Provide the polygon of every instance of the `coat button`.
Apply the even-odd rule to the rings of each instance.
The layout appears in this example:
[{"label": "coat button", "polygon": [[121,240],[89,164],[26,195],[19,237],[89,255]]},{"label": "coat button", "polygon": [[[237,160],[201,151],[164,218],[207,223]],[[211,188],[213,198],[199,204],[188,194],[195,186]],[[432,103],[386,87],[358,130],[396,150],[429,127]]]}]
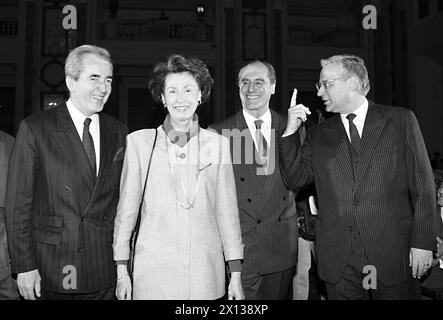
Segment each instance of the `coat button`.
[{"label": "coat button", "polygon": [[248,204],[249,203],[252,201],[249,197],[247,200]]},{"label": "coat button", "polygon": [[72,190],[71,189],[70,185],[65,185],[65,188],[68,192]]},{"label": "coat button", "polygon": [[258,221],[257,219],[257,224],[260,224],[262,220],[260,218]]},{"label": "coat button", "polygon": [[283,196],[283,200],[285,201],[286,200],[286,196]]},{"label": "coat button", "polygon": [[246,179],[242,177],[241,176],[240,181],[244,182],[245,180]]},{"label": "coat button", "polygon": [[81,222],[84,222],[85,218],[84,216],[82,217],[81,218]]}]

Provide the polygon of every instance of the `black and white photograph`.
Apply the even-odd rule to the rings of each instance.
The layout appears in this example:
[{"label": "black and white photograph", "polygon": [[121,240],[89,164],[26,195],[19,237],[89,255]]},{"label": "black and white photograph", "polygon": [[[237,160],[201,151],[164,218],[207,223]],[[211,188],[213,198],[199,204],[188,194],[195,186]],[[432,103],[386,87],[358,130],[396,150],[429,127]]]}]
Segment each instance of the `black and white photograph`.
[{"label": "black and white photograph", "polygon": [[272,318],[315,302],[309,308],[334,307],[334,300],[363,301],[443,301],[443,36],[443,0],[1,0],[0,5],[0,300],[62,300],[67,301],[106,300],[118,305],[120,300],[143,300],[165,318]]}]

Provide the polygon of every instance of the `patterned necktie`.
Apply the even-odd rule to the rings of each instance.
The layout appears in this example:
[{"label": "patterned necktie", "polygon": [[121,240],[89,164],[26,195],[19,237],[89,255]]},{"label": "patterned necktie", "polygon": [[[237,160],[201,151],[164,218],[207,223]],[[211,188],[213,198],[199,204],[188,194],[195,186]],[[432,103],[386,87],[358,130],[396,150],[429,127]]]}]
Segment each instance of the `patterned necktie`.
[{"label": "patterned necktie", "polygon": [[353,120],[356,116],[355,114],[351,113],[346,116],[349,122],[349,128],[351,143],[353,149],[356,155],[357,156],[358,156],[360,149],[360,137],[357,128],[353,122]]},{"label": "patterned necktie", "polygon": [[258,151],[260,157],[267,157],[268,150],[268,146],[266,140],[263,135],[261,130],[261,126],[263,122],[263,120],[255,120],[254,123],[255,123],[256,131],[255,135]]},{"label": "patterned necktie", "polygon": [[96,176],[96,157],[93,140],[91,135],[89,131],[89,126],[92,120],[90,118],[86,118],[84,122],[84,125],[82,139],[83,145],[88,157],[94,176]]}]

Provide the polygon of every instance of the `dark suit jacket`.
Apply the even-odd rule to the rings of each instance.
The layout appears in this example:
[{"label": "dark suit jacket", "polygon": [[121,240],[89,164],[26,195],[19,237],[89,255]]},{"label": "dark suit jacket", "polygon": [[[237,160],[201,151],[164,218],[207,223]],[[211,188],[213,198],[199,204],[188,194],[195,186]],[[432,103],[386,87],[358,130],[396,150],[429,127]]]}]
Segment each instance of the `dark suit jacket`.
[{"label": "dark suit jacket", "polygon": [[[19,128],[10,164],[6,208],[8,233],[13,273],[20,273],[38,269],[42,278],[42,288],[49,291],[73,293],[95,292],[115,285],[116,273],[112,249],[114,219],[118,200],[120,176],[125,144],[126,128],[122,123],[105,114],[99,114],[100,128],[100,167],[96,181],[80,138],[65,104],[53,109],[37,113],[22,121]],[[76,289],[65,290],[64,281],[76,285]]]},{"label": "dark suit jacket", "polygon": [[355,180],[349,149],[350,144],[342,122],[338,114],[311,129],[302,150],[297,133],[283,139],[282,146],[285,151],[282,164],[292,187],[305,183],[314,178],[319,202],[319,220],[316,226],[316,249],[319,265],[319,274],[327,282],[334,283],[338,281],[342,274],[350,252],[351,238],[354,226],[359,229],[362,241],[370,263],[376,267],[378,279],[385,285],[396,285],[411,277],[411,270],[409,266],[409,251],[411,247],[431,250],[435,250],[436,242],[433,232],[433,225],[435,214],[435,190],[433,175],[427,153],[417,120],[412,112],[406,109],[379,105],[370,102],[363,130],[360,155],[357,166]]},{"label": "dark suit jacket", "polygon": [[5,205],[6,187],[9,159],[13,148],[14,138],[2,131],[0,131],[0,299],[5,298],[9,298],[13,299],[18,297],[18,291],[16,290],[15,285],[11,277],[10,259],[8,251],[5,218]]},{"label": "dark suit jacket", "polygon": [[[246,273],[257,273],[264,274],[282,271],[294,266],[297,258],[297,241],[298,237],[296,221],[296,212],[293,194],[288,191],[283,181],[278,164],[279,153],[271,151],[277,150],[280,138],[286,126],[286,118],[271,110],[272,123],[271,127],[275,130],[276,143],[271,142],[270,148],[273,159],[269,160],[276,166],[271,175],[257,175],[258,163],[249,162],[245,153],[247,149],[255,160],[256,155],[252,137],[246,123],[242,111],[220,123],[210,126],[218,132],[230,138],[232,159],[236,185],[242,235],[244,246],[244,258],[242,271]],[[236,128],[243,132],[244,138],[240,140],[235,133],[230,134],[231,130]],[[233,136],[237,136],[236,140]]]}]

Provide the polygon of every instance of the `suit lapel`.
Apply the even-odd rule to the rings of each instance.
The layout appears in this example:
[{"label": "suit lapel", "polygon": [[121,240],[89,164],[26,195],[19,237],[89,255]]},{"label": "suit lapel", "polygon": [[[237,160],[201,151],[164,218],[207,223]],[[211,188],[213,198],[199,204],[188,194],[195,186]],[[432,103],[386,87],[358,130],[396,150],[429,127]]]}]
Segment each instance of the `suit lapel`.
[{"label": "suit lapel", "polygon": [[351,184],[354,184],[354,180],[353,171],[349,148],[349,141],[347,135],[340,117],[340,115],[335,115],[329,124],[325,127],[324,131],[327,138],[331,146],[331,149],[342,171],[344,176],[348,179]]},{"label": "suit lapel", "polygon": [[361,143],[359,161],[356,172],[356,189],[362,181],[365,171],[366,171],[374,153],[374,150],[377,145],[386,122],[386,118],[383,117],[379,111],[374,103],[369,102],[369,106],[364,125]]},{"label": "suit lapel", "polygon": [[[0,169],[3,173],[3,169],[4,161],[6,161],[6,146],[4,141],[3,140],[2,136],[0,135]],[[7,167],[4,171],[5,172],[7,171]]]},{"label": "suit lapel", "polygon": [[95,179],[85,151],[77,131],[67,109],[66,104],[62,104],[57,111],[57,128],[51,133],[54,141],[60,149],[61,153],[67,160],[79,173],[85,182],[85,185],[91,193],[93,191]]},{"label": "suit lapel", "polygon": [[279,129],[280,127],[280,119],[277,113],[271,110],[271,134],[270,149],[269,147],[270,153],[269,158],[273,157],[274,165],[274,171],[269,173],[266,177],[263,189],[263,193],[260,199],[259,203],[258,208],[262,208],[269,198],[272,192],[271,191],[273,188],[276,181],[277,175],[275,171],[279,169],[279,156],[277,148],[277,141],[281,134]]},{"label": "suit lapel", "polygon": [[[242,132],[246,129],[245,139],[242,139],[241,144],[241,165],[233,165],[236,178],[237,177],[245,177],[249,179],[253,178],[256,174],[257,165],[256,165],[253,156],[252,159],[252,163],[246,163],[246,160],[251,160],[249,154],[247,157],[246,152],[250,152],[252,150],[246,150],[246,148],[251,146],[255,152],[255,145],[254,147],[252,136],[247,125],[244,117],[242,111],[239,111],[236,116],[236,120],[235,127]],[[231,155],[238,155],[238,150],[234,150],[232,149],[236,144],[231,141]],[[240,159],[234,159],[238,161]]]}]

